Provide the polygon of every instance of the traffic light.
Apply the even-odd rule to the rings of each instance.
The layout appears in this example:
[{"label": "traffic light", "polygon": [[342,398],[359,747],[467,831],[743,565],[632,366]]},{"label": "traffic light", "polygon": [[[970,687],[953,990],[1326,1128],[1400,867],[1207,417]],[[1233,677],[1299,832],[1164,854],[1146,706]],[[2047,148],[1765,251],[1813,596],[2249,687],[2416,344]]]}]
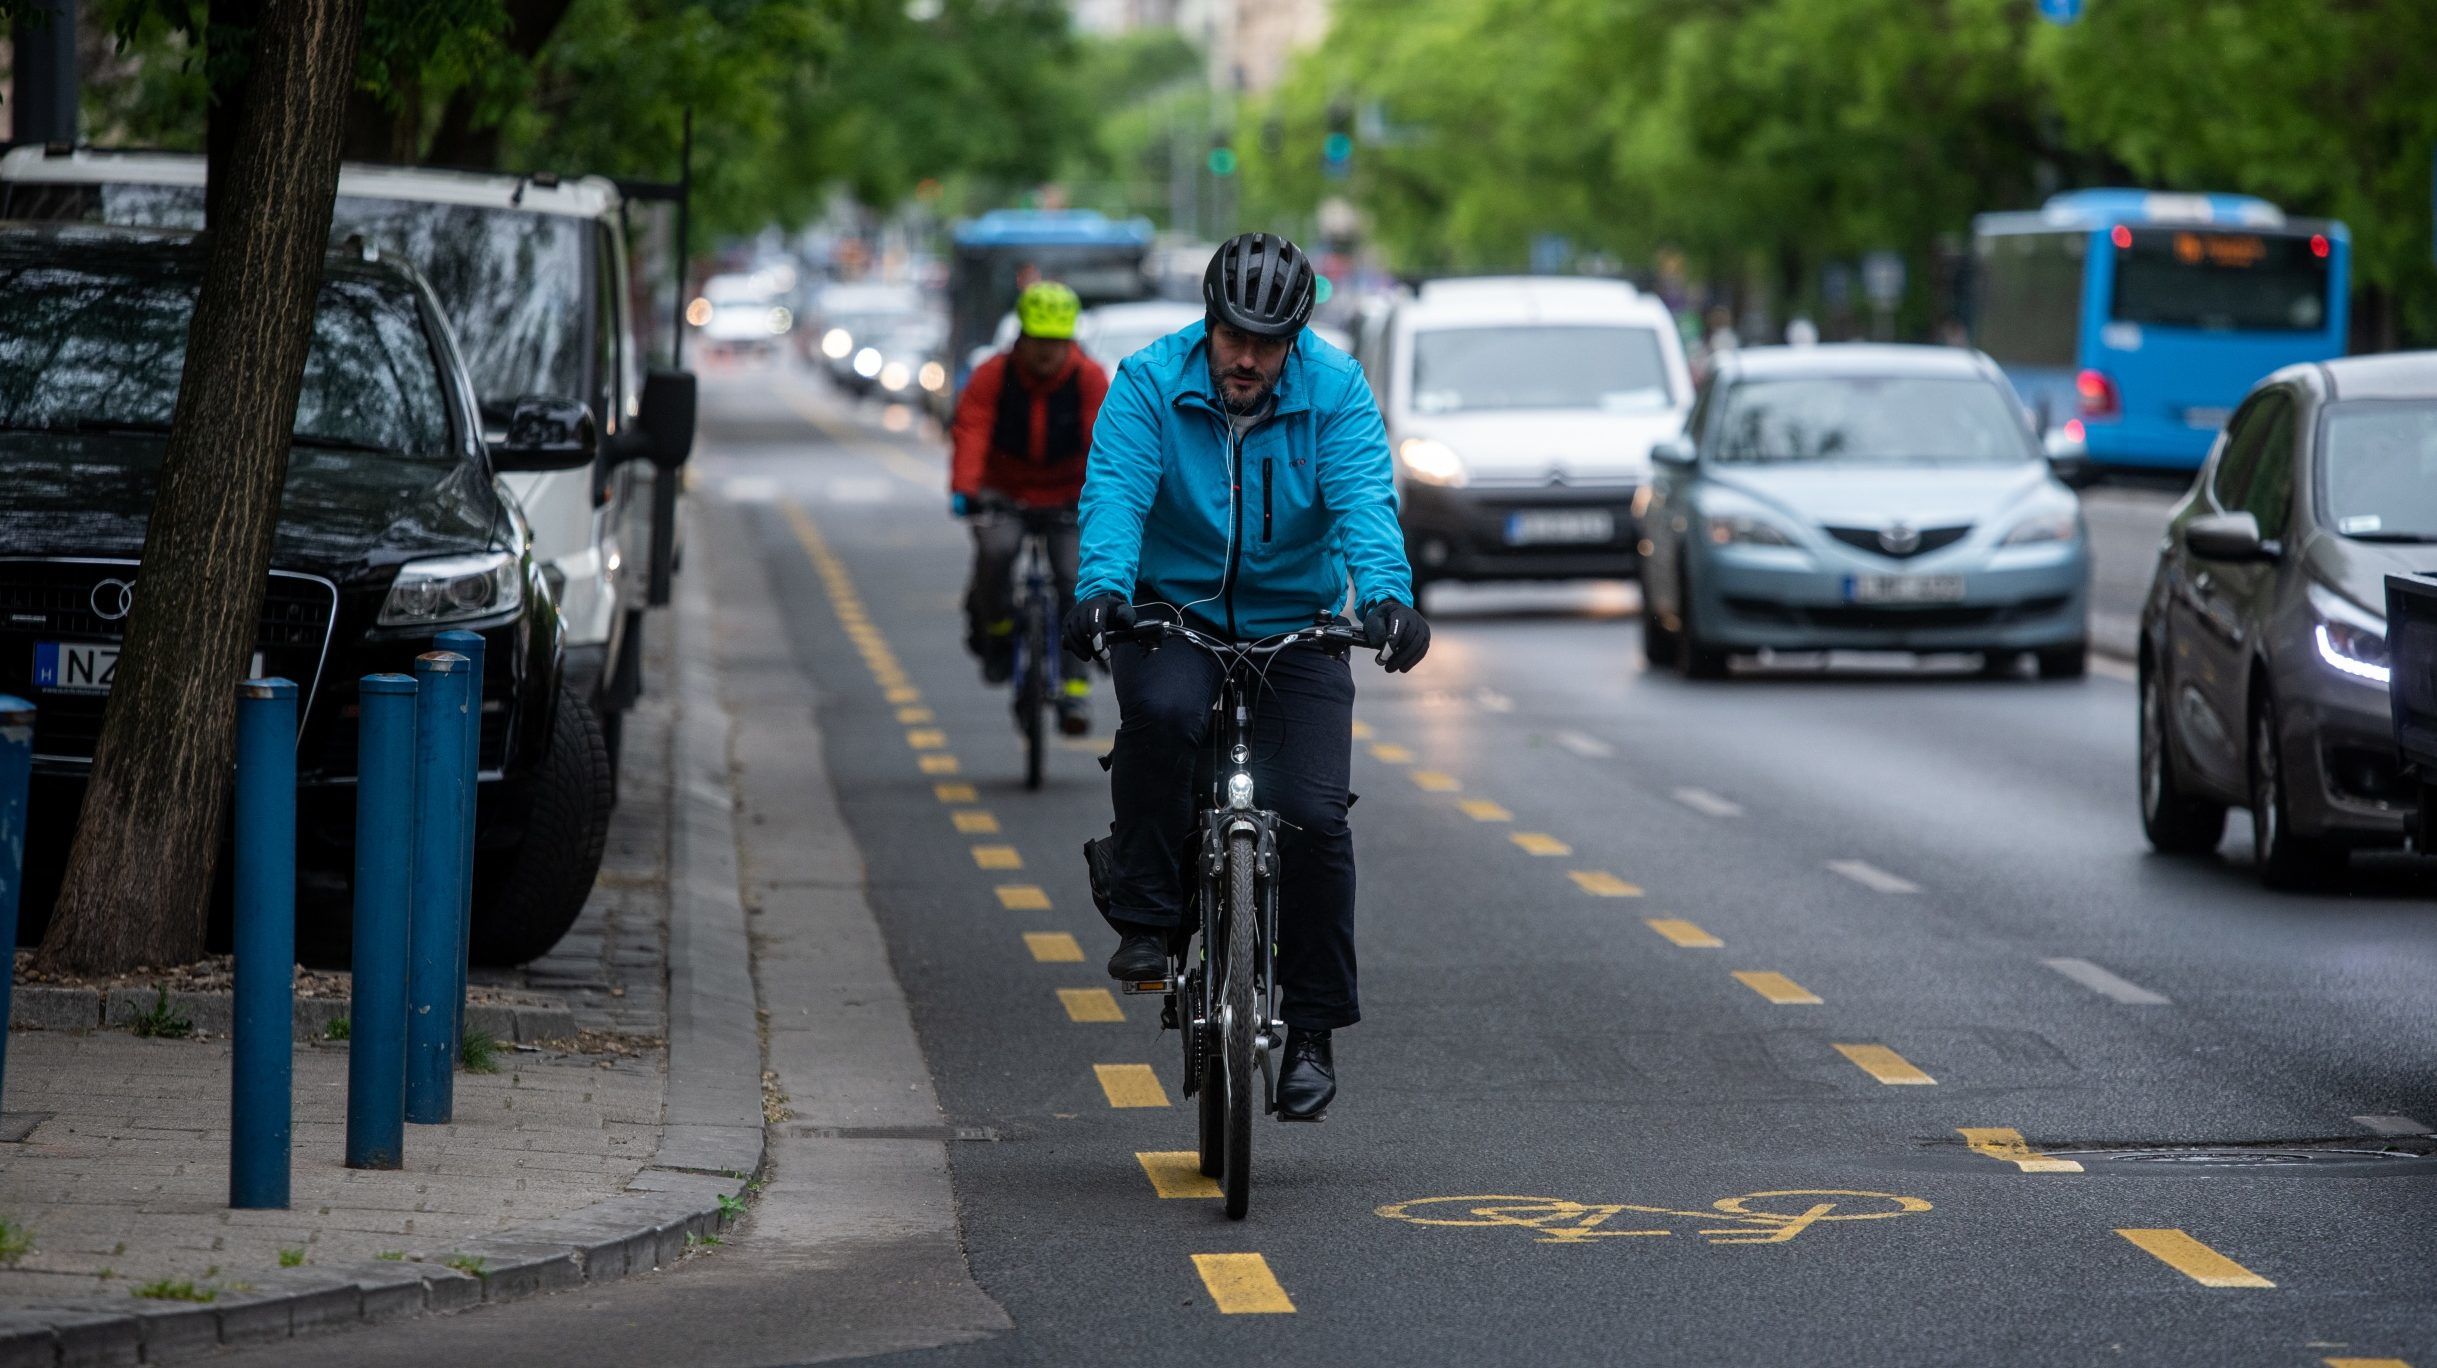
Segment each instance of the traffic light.
[{"label": "traffic light", "polygon": [[1207,166],[1212,175],[1223,178],[1232,176],[1238,168],[1238,156],[1226,136],[1213,134],[1211,147],[1207,157]]},{"label": "traffic light", "polygon": [[1323,171],[1330,179],[1343,179],[1350,173],[1353,145],[1352,129],[1353,117],[1351,108],[1343,102],[1331,102],[1327,112],[1328,129],[1323,142]]}]

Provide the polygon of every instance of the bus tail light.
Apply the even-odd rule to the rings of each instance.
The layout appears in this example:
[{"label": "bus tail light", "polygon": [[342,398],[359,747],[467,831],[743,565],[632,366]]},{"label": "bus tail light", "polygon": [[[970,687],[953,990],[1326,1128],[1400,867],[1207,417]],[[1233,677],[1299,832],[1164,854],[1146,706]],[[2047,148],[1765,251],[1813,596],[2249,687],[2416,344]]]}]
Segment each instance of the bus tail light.
[{"label": "bus tail light", "polygon": [[2314,256],[2321,259],[2329,258],[2331,251],[2331,242],[2326,234],[2314,234],[2310,239],[2310,248]]},{"label": "bus tail light", "polygon": [[2121,416],[2120,394],[2114,382],[2103,372],[2093,369],[2084,369],[2076,376],[2075,387],[2080,415],[2088,419],[2111,419]]}]

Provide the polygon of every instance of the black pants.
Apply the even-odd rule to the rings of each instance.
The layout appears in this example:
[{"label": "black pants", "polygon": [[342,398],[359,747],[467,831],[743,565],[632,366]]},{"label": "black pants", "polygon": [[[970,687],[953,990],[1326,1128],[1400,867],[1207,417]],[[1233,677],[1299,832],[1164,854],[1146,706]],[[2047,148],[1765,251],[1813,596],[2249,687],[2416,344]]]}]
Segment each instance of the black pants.
[{"label": "black pants", "polygon": [[[1012,628],[1018,586],[1011,579],[1025,533],[1021,518],[1012,514],[983,513],[970,520],[974,544],[973,567],[966,598],[969,639],[977,651],[992,637],[1004,637]],[[1050,564],[1061,615],[1071,610],[1078,567],[1078,529],[1069,523],[1046,535]],[[1057,647],[1054,631],[1049,649],[1061,662],[1063,679],[1085,678],[1085,664]]]},{"label": "black pants", "polygon": [[[1347,659],[1299,647],[1271,658],[1266,685],[1256,685],[1252,755],[1256,802],[1282,817],[1277,970],[1284,1022],[1303,1029],[1334,1029],[1359,1020],[1354,937],[1355,867],[1348,819],[1353,679]],[[1198,650],[1173,642],[1154,650],[1123,641],[1108,650],[1121,717],[1112,757],[1115,821],[1110,919],[1121,931],[1175,927],[1183,917],[1184,895],[1182,861],[1207,794],[1194,788],[1195,770],[1207,753],[1222,676],[1220,664]]]}]

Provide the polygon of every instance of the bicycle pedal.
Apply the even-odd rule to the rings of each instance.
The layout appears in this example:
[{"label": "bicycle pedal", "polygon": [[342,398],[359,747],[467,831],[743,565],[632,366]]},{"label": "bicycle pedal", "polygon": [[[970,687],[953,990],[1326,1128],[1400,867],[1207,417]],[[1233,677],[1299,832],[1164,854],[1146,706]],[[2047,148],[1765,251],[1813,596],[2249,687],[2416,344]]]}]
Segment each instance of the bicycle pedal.
[{"label": "bicycle pedal", "polygon": [[1123,981],[1122,993],[1128,995],[1164,994],[1176,991],[1178,985],[1174,979],[1161,978],[1155,979]]}]

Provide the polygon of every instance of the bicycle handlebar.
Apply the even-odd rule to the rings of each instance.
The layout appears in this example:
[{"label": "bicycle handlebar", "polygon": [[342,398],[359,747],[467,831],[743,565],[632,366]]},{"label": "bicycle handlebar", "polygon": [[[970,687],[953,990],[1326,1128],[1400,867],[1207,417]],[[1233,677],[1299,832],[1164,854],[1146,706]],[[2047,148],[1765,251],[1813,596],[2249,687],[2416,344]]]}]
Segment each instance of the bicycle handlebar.
[{"label": "bicycle handlebar", "polygon": [[1108,637],[1128,637],[1148,647],[1171,635],[1212,654],[1242,657],[1273,655],[1297,645],[1316,643],[1338,643],[1377,649],[1377,663],[1385,663],[1386,641],[1360,629],[1336,623],[1322,623],[1246,643],[1231,642],[1166,619],[1136,619],[1132,605],[1119,608],[1118,615],[1127,620],[1117,623],[1102,638],[1103,650]]}]

